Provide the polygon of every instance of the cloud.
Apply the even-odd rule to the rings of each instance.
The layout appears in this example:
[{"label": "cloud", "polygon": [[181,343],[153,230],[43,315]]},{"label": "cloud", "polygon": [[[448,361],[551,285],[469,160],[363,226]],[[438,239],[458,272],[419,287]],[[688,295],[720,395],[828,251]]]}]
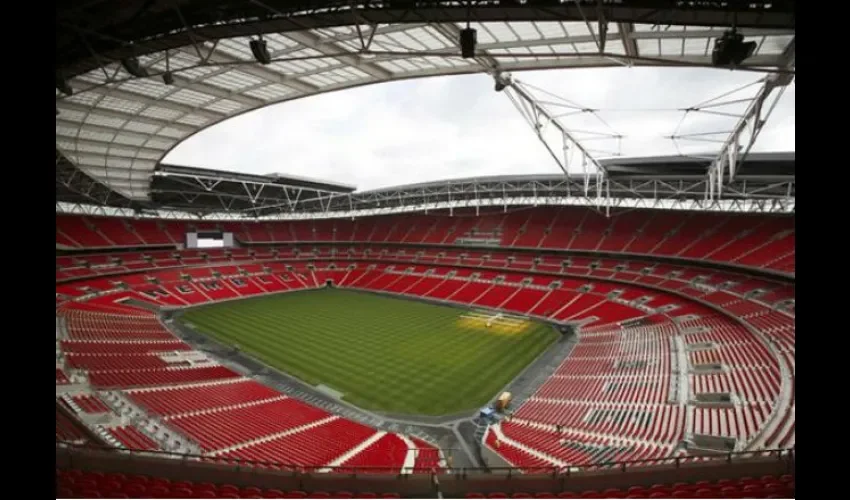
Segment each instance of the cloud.
[{"label": "cloud", "polygon": [[[494,93],[490,77],[481,74],[411,80],[366,86],[273,105],[226,120],[189,138],[170,153],[164,162],[259,174],[275,172],[352,184],[364,189],[453,178],[510,174],[558,173],[558,166],[504,93]],[[589,135],[576,134],[589,149],[619,153],[625,156],[651,156],[716,151],[725,134],[712,135],[713,142],[665,138],[677,133],[729,132],[738,119],[699,111],[685,114],[682,110],[728,94],[714,103],[754,96],[762,74],[709,69],[641,68],[576,69],[524,72],[513,75],[549,102],[564,98],[582,107],[598,109],[596,114],[585,113],[561,118],[568,129],[597,132],[610,129],[624,137],[620,140],[589,140]],[[779,102],[755,146],[754,151],[794,151],[794,84],[790,85]],[[709,110],[740,114],[747,103],[705,108]]]}]

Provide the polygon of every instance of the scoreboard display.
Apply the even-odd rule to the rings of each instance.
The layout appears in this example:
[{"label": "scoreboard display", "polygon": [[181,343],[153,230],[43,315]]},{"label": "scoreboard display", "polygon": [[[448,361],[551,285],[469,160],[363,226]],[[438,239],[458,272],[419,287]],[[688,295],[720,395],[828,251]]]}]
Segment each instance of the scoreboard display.
[{"label": "scoreboard display", "polygon": [[217,248],[224,248],[233,247],[233,233],[217,231],[206,231],[202,232],[190,232],[186,234],[186,249],[192,249]]}]

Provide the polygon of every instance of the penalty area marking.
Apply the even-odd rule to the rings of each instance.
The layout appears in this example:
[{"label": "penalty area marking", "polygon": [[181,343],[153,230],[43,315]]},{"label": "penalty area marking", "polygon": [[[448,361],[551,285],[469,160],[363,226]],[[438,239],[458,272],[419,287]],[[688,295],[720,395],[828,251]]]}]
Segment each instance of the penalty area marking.
[{"label": "penalty area marking", "polygon": [[461,315],[457,321],[457,325],[463,328],[484,330],[499,334],[510,335],[514,335],[522,333],[531,327],[532,321],[525,318],[509,315],[502,313],[495,313],[479,311],[471,311]]}]

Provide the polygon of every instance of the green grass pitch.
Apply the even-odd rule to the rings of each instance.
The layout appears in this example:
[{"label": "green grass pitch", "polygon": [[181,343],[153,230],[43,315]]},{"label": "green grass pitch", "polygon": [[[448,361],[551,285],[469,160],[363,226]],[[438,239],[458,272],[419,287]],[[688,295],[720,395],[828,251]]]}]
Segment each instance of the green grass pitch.
[{"label": "green grass pitch", "polygon": [[483,405],[554,341],[558,334],[547,324],[532,322],[520,333],[499,333],[480,325],[476,327],[462,321],[463,309],[336,289],[324,289],[273,295],[205,306],[187,311],[181,320],[193,325],[196,330],[227,344],[238,344],[241,350],[273,367],[314,385],[322,384],[344,394],[343,399],[364,409],[407,414],[442,415],[474,409]]}]

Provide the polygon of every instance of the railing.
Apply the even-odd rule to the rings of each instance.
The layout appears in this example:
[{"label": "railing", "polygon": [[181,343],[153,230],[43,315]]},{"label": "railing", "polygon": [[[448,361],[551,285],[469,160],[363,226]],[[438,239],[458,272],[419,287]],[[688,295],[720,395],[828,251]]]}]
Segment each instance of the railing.
[{"label": "railing", "polygon": [[[437,468],[423,469],[415,469],[411,472],[417,475],[430,474],[430,475],[447,474],[464,477],[468,475],[494,475],[502,477],[520,474],[524,476],[535,475],[543,475],[557,478],[594,472],[624,472],[655,467],[663,467],[667,469],[679,469],[691,464],[730,464],[754,460],[786,462],[789,470],[793,470],[795,461],[795,448],[722,453],[700,456],[683,456],[613,462],[605,462],[567,466],[535,467],[505,467],[441,469]],[[292,475],[317,473],[355,476],[361,473],[396,475],[403,476],[401,469],[377,466],[356,466],[298,465],[272,461],[212,457],[192,454],[181,454],[172,452],[119,449],[91,443],[83,444],[65,442],[57,442],[57,455],[66,454],[72,464],[74,454],[90,451],[115,453],[124,459],[129,456],[166,458],[181,464],[195,463],[199,465],[212,464],[231,466],[238,470],[266,470]]]}]

